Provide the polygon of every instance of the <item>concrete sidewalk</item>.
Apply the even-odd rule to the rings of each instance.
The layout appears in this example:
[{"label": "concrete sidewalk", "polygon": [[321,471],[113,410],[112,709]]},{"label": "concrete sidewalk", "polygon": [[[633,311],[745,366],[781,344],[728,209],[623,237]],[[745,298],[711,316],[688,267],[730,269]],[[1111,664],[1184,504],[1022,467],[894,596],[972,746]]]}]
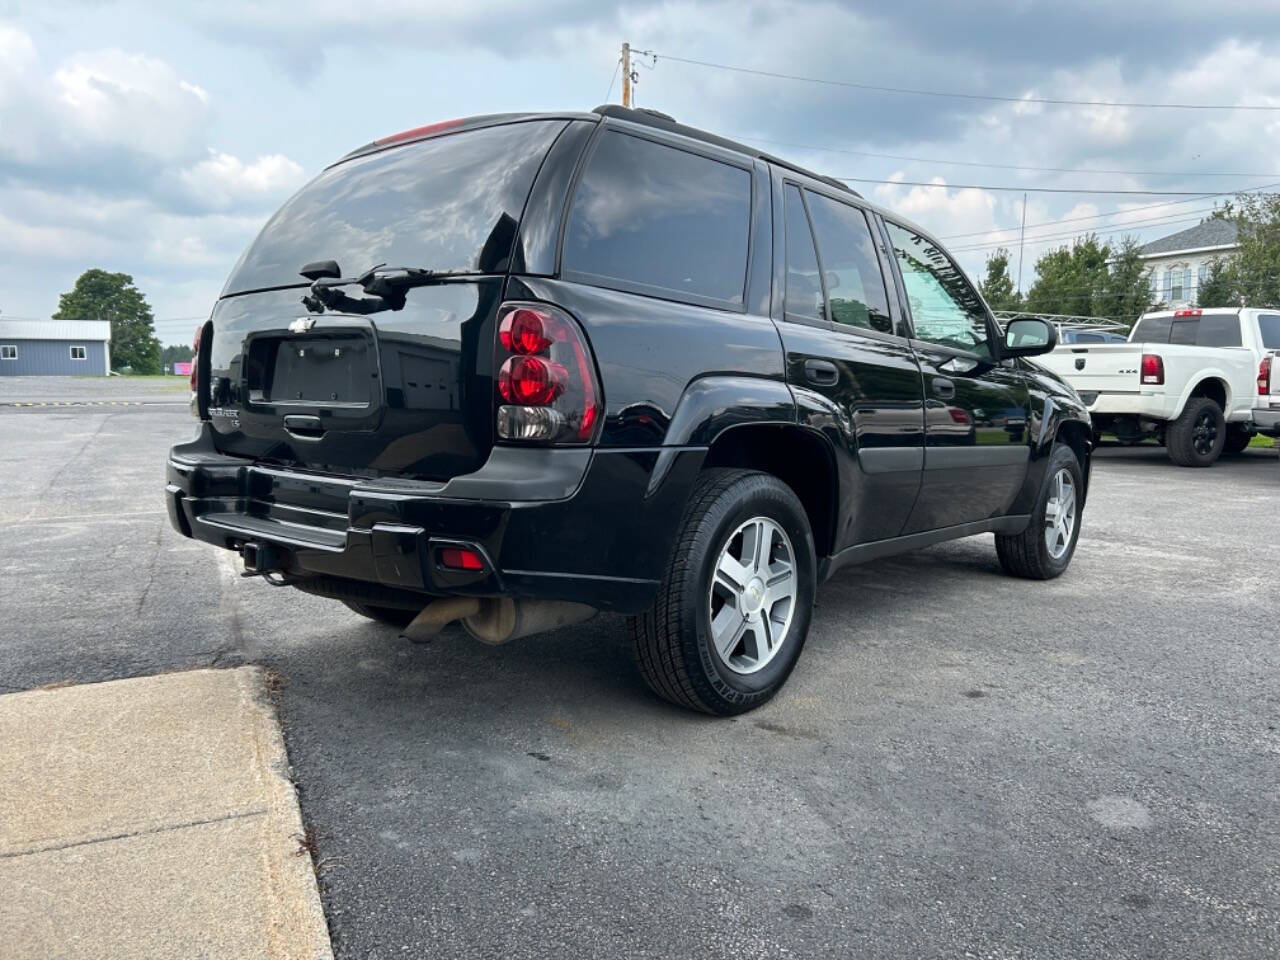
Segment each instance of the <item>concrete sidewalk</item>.
[{"label": "concrete sidewalk", "polygon": [[331,958],[329,940],[281,736],[260,669],[205,670],[0,696],[0,953],[8,960],[63,957],[162,958]]}]

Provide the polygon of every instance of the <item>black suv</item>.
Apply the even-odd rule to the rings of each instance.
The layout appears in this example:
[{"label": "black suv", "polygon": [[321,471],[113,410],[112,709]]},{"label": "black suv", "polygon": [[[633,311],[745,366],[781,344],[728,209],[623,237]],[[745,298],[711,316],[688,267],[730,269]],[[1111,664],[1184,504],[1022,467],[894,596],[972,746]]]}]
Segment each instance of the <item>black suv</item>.
[{"label": "black suv", "polygon": [[371,143],[330,166],[282,207],[242,257],[197,339],[193,403],[200,419],[197,438],[170,451],[167,508],[178,532],[242,554],[247,572],[333,599],[422,640],[454,621],[491,643],[581,620],[601,609],[629,614],[638,667],[657,694],[687,707],[727,715],[760,706],[786,681],[806,639],[816,587],[839,568],[957,537],[992,532],[1005,571],[1034,579],[1060,575],[1073,555],[1090,471],[1090,418],[1071,387],[1024,358],[1051,350],[1057,334],[1043,319],[1017,318],[1003,332],[968,279],[935,239],[832,180],[658,114],[606,106],[588,114],[500,115],[434,124]]}]

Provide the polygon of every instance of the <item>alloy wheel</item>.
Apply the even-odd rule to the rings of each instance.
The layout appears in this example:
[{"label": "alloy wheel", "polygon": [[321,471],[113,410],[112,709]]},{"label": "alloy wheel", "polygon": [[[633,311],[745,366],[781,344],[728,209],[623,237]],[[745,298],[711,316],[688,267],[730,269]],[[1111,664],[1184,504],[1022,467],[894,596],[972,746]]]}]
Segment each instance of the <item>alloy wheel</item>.
[{"label": "alloy wheel", "polygon": [[787,640],[796,606],[797,574],[791,541],[780,525],[769,518],[755,517],[740,525],[727,540],[718,557],[708,596],[712,642],[718,657],[725,667],[737,674],[753,674],[772,661]]},{"label": "alloy wheel", "polygon": [[1076,522],[1077,500],[1073,478],[1068,470],[1064,468],[1059,470],[1051,481],[1049,495],[1045,510],[1045,529],[1044,533],[1047,550],[1054,560],[1060,560],[1066,553],[1070,546]]}]

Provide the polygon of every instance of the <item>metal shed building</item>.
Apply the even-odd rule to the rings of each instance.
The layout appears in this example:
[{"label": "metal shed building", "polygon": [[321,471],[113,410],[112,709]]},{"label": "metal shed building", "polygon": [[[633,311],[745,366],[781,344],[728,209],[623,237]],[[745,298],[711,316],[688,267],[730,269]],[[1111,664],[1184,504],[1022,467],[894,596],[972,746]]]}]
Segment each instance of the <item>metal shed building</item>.
[{"label": "metal shed building", "polygon": [[63,375],[107,376],[110,369],[110,321],[11,320],[0,317],[0,376]]}]

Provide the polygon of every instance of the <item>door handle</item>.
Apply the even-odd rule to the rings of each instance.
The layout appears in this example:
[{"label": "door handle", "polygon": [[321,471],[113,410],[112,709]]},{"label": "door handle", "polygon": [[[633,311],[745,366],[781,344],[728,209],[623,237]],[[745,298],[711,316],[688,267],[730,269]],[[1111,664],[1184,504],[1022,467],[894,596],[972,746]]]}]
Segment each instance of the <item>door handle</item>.
[{"label": "door handle", "polygon": [[286,432],[297,439],[308,440],[319,440],[326,432],[320,417],[300,415],[289,415],[284,417],[284,425]]},{"label": "door handle", "polygon": [[932,392],[940,399],[947,400],[954,399],[956,392],[955,385],[952,380],[942,377],[934,377],[932,380]]},{"label": "door handle", "polygon": [[806,378],[812,384],[822,386],[830,386],[836,384],[839,378],[838,370],[835,364],[825,360],[809,359],[804,362],[804,370]]}]

